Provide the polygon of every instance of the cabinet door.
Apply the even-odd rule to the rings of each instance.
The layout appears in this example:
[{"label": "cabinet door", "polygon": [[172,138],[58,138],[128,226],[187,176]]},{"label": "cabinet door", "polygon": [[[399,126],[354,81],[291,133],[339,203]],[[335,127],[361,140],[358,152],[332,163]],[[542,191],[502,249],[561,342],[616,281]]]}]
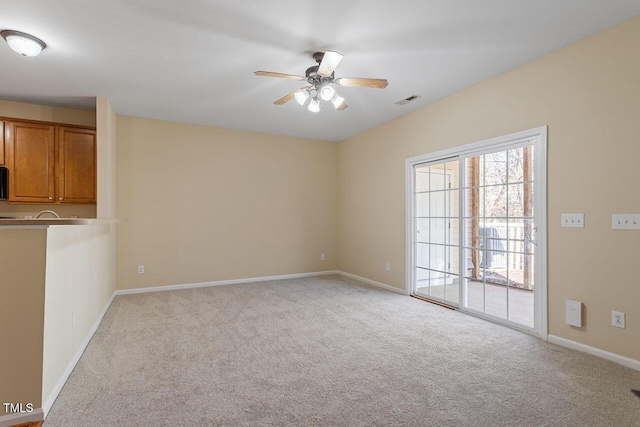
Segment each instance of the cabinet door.
[{"label": "cabinet door", "polygon": [[96,203],[96,132],[92,130],[79,129],[61,126],[58,130],[57,161],[56,167],[57,179],[57,188],[56,195],[58,203]]},{"label": "cabinet door", "polygon": [[54,203],[55,179],[54,169],[55,161],[55,127],[47,125],[15,122],[6,122],[6,148],[7,166],[9,170],[9,202]]},{"label": "cabinet door", "polygon": [[5,163],[5,122],[0,121],[0,165],[4,165]]}]

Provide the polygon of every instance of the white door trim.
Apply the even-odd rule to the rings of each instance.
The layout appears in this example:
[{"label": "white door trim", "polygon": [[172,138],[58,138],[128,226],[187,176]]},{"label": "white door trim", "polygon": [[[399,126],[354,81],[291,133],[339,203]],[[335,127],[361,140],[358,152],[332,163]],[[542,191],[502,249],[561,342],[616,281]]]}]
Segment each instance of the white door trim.
[{"label": "white door trim", "polygon": [[544,340],[548,340],[547,287],[547,180],[546,174],[547,168],[547,140],[548,126],[542,126],[528,130],[514,133],[436,152],[405,159],[405,191],[406,205],[405,217],[406,225],[406,255],[405,292],[409,294],[413,293],[415,256],[415,225],[413,219],[413,214],[415,207],[414,195],[415,191],[414,166],[418,164],[440,160],[455,156],[464,156],[470,154],[480,154],[505,147],[511,147],[519,142],[536,139],[535,147],[536,159],[534,163],[535,189],[538,197],[534,197],[534,211],[539,213],[537,217],[538,232],[536,236],[538,243],[536,250],[536,266],[535,274],[539,281],[537,285],[538,292],[534,292],[535,317],[535,331]]}]

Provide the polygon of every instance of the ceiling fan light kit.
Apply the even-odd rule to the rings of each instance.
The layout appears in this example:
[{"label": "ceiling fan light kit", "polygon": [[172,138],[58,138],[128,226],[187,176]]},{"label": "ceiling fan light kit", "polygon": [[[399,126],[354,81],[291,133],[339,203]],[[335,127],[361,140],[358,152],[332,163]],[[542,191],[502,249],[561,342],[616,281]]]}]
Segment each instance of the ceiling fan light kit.
[{"label": "ceiling fan light kit", "polygon": [[340,109],[341,106],[347,104],[344,104],[345,99],[336,93],[332,99],[331,100],[335,108],[336,109]]},{"label": "ceiling fan light kit", "polygon": [[324,101],[331,101],[336,110],[345,110],[348,106],[343,97],[339,95],[332,85],[336,84],[345,87],[354,87],[385,88],[388,84],[387,79],[355,78],[335,78],[335,69],[342,60],[343,55],[334,51],[327,50],[326,52],[317,52],[313,54],[313,59],[319,64],[309,67],[306,71],[304,76],[264,71],[255,71],[254,74],[258,76],[273,77],[302,81],[306,81],[310,86],[298,89],[275,101],[275,105],[282,105],[294,98],[302,107],[311,96],[311,91],[315,92],[307,108],[312,112],[320,112],[320,101],[318,97]]},{"label": "ceiling fan light kit", "polygon": [[11,49],[15,52],[23,56],[27,56],[31,57],[39,55],[42,50],[46,47],[46,44],[41,40],[29,34],[13,30],[2,30],[0,34],[6,41]]},{"label": "ceiling fan light kit", "polygon": [[320,111],[320,104],[318,99],[316,95],[310,102],[307,108],[308,108],[309,111],[316,113]]},{"label": "ceiling fan light kit", "polygon": [[336,92],[335,91],[331,86],[326,85],[325,84],[320,91],[320,95],[323,100],[326,101],[330,101],[334,96]]},{"label": "ceiling fan light kit", "polygon": [[302,106],[303,106],[310,95],[308,90],[299,90],[294,95],[297,102]]}]

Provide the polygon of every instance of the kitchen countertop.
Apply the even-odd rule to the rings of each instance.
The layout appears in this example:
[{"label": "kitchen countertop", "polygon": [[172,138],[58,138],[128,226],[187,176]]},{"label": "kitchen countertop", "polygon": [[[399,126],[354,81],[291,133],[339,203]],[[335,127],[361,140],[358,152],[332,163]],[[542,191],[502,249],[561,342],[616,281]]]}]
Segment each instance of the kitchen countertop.
[{"label": "kitchen countertop", "polygon": [[0,228],[5,227],[27,227],[31,228],[36,227],[44,227],[66,225],[89,225],[108,224],[122,222],[122,219],[112,218],[44,218],[34,219],[17,218],[15,219],[0,219]]}]

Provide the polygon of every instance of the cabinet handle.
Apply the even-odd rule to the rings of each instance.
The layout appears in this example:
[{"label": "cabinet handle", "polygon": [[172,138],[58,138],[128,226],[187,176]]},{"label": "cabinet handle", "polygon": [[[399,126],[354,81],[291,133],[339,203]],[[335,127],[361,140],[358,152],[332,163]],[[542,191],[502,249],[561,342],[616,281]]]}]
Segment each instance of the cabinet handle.
[{"label": "cabinet handle", "polygon": [[53,200],[53,197],[49,197],[49,200]]},{"label": "cabinet handle", "polygon": [[60,196],[59,201],[63,201],[63,198],[61,197]]}]

